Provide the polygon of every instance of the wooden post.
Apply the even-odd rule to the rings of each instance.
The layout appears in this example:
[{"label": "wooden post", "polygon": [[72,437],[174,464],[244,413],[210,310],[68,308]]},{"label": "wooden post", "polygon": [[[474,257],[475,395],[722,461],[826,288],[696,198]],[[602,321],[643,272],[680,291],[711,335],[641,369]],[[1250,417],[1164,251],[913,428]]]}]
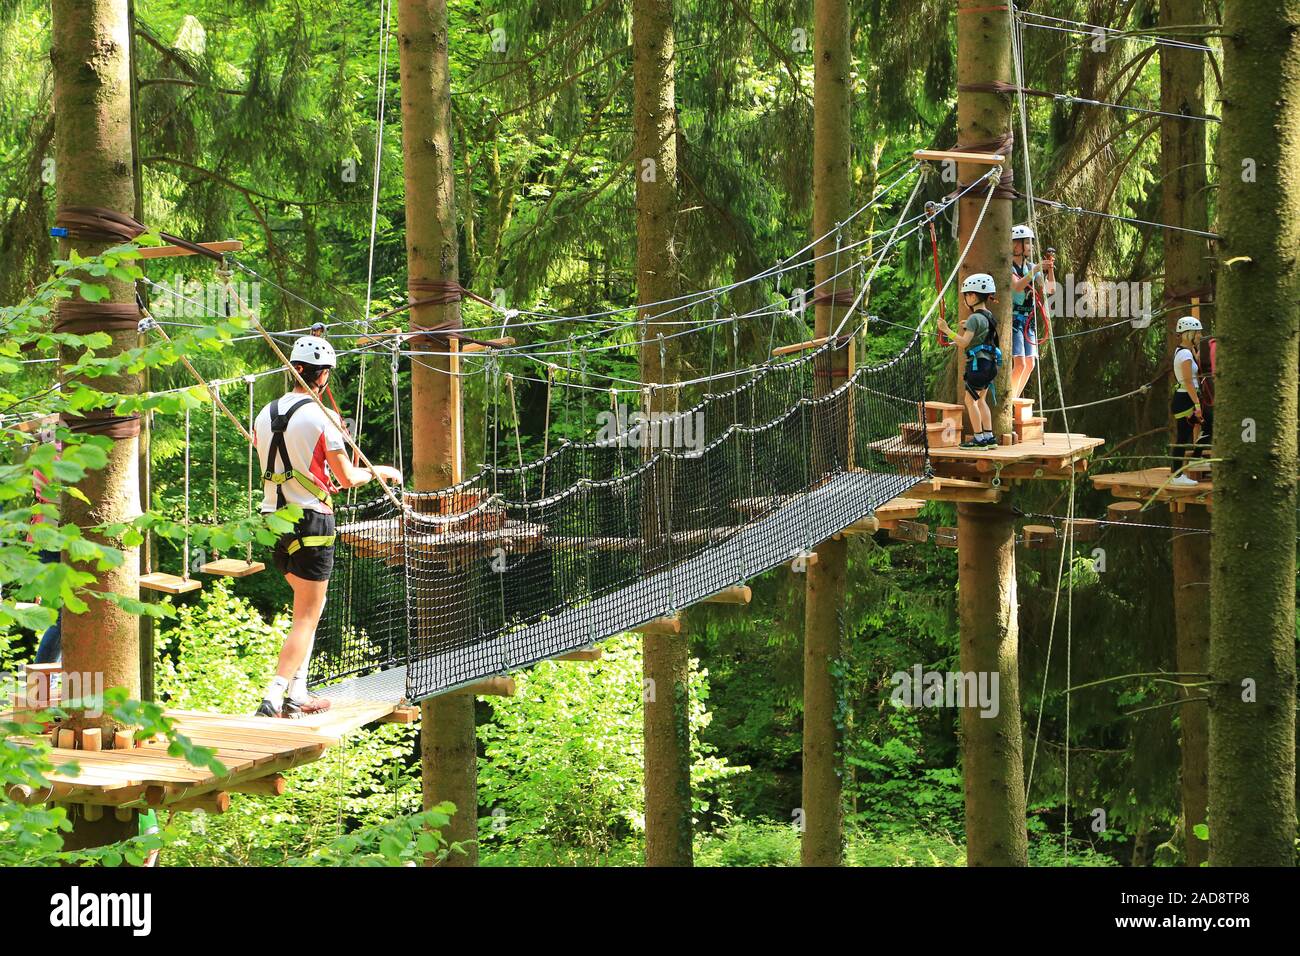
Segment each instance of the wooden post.
[{"label": "wooden post", "polygon": [[[1175,625],[1176,631],[1176,669],[1183,673],[1205,673],[1209,666],[1211,598],[1210,536],[1198,532],[1210,529],[1210,513],[1202,507],[1193,506],[1171,513],[1172,523],[1178,530],[1172,538]],[[1195,835],[1194,827],[1207,823],[1208,789],[1208,754],[1209,710],[1202,704],[1186,704],[1178,709],[1181,744],[1181,791],[1184,825],[1185,861],[1188,866],[1197,866],[1209,857],[1209,843]],[[1183,696],[1201,696],[1199,690],[1181,691]]]},{"label": "wooden post", "polygon": [[[804,696],[801,861],[804,866],[838,866],[842,859],[842,795],[839,730],[836,721],[838,692],[834,671],[842,652],[842,623],[847,561],[847,541],[843,537],[822,542],[817,548],[818,562],[807,567],[805,590]],[[820,295],[815,304],[815,337],[832,337],[847,311],[828,297],[833,291],[831,277],[842,267],[833,251],[848,238],[837,234],[837,226],[846,221],[851,210],[851,59],[848,0],[814,0],[815,51],[813,157],[813,235],[817,241],[815,275]],[[827,373],[817,381],[817,392],[828,392],[841,384],[848,372],[848,350],[834,349],[822,367]],[[823,428],[815,428],[812,454],[817,458],[840,444],[834,423],[823,423]]]},{"label": "wooden post", "polygon": [[[451,138],[448,10],[446,0],[399,0],[398,13],[408,274],[409,282],[459,281]],[[420,740],[424,807],[450,800],[457,808],[445,833],[448,841],[465,845],[466,855],[451,855],[444,865],[477,865],[477,831],[475,699],[472,695],[446,694],[423,701]],[[437,490],[461,480],[461,412],[457,357],[427,356],[412,365],[412,467],[417,491]],[[411,309],[411,327],[429,327],[446,320],[460,322],[459,302],[422,306]],[[440,342],[431,351],[455,351],[454,341],[445,349]],[[413,298],[428,298],[428,293],[412,292]]]},{"label": "wooden post", "polygon": [[[59,119],[56,131],[56,193],[58,206],[98,206],[129,214],[136,208],[132,173],[128,0],[52,0],[53,109]],[[134,699],[140,694],[140,647],[138,617],[106,601],[91,599],[86,613],[63,615],[62,638],[64,670],[102,677],[104,688],[121,687]],[[77,486],[85,500],[65,494],[60,504],[62,522],[83,527],[132,521],[140,512],[137,437],[111,440],[104,468],[89,473]],[[79,817],[65,840],[65,849],[78,849],[116,841],[130,834],[130,827],[110,817],[91,822]],[[96,588],[137,600],[139,595],[139,548],[125,548],[120,566],[96,573]],[[138,333],[132,328],[109,331],[111,344],[96,353],[106,359],[136,346]],[[96,387],[127,396],[138,392],[141,382],[136,372],[100,379]],[[116,243],[68,238],[60,240],[60,258],[68,258],[73,248],[82,256],[94,255]],[[108,303],[134,303],[133,284],[103,277],[92,280],[109,288]],[[75,727],[94,725],[112,731],[111,720],[73,716],[70,720]],[[66,346],[61,348],[61,364],[75,363],[83,350]],[[120,540],[106,540],[87,533],[88,538],[122,549]]]},{"label": "wooden post", "polygon": [[990,681],[997,674],[997,715],[986,716],[977,705],[967,705],[960,710],[966,819],[967,862],[969,866],[1028,866],[1023,765],[1023,749],[1018,692],[1018,637],[1013,510],[1009,505],[958,503],[959,572],[960,666],[964,674]]},{"label": "wooden post", "polygon": [[[636,185],[638,302],[647,303],[665,300],[677,294],[676,246],[677,176],[673,0],[632,0],[634,174]],[[644,633],[643,638],[643,673],[646,689],[643,699],[646,839],[645,862],[647,866],[692,866],[689,703],[689,635],[684,633]],[[662,350],[656,334],[671,334],[673,327],[656,324],[654,309],[641,310],[647,344],[642,347],[640,361],[643,383],[661,383],[675,378],[677,339],[664,339]],[[667,507],[668,481],[648,483],[653,499],[644,503],[653,528],[661,523],[654,517]],[[670,392],[656,389],[651,396],[651,413],[672,405]],[[669,475],[666,468],[655,473]]]},{"label": "wooden post", "polygon": [[[986,0],[959,0],[957,12],[958,145],[963,148],[998,142],[1012,129],[1012,96],[1007,93],[974,92],[960,88],[966,84],[1014,83],[1011,43],[1012,14],[1008,5],[991,4]],[[996,392],[1001,402],[992,410],[995,435],[1012,434],[1013,403],[1005,399],[1010,395],[1011,341],[1011,198],[996,197],[991,201],[957,281],[975,273],[989,273],[999,288],[997,301],[987,304],[997,323],[1004,360],[996,381]],[[988,192],[978,186],[960,200],[958,252],[965,248]],[[970,185],[990,170],[981,162],[957,163],[959,184]],[[958,346],[957,395],[963,395],[964,356]],[[1003,170],[1013,166],[1012,150],[986,149],[982,151],[1004,154]],[[962,303],[952,324],[956,329],[969,313]]]}]

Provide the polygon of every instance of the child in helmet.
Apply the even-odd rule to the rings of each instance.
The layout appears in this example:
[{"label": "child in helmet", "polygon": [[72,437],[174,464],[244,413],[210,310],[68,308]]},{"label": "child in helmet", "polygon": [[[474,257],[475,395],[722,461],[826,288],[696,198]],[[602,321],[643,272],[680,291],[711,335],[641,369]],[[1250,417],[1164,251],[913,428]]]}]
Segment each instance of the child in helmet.
[{"label": "child in helmet", "polygon": [[[1200,387],[1198,355],[1203,329],[1201,322],[1193,316],[1184,316],[1177,321],[1175,332],[1179,340],[1173,360],[1175,383],[1171,404],[1171,411],[1176,423],[1176,442],[1179,448],[1179,457],[1187,461],[1196,454],[1193,447],[1194,426],[1203,421]],[[1198,482],[1187,474],[1178,474],[1169,483],[1174,486],[1195,486]]]},{"label": "child in helmet", "polygon": [[352,488],[379,476],[397,485],[403,480],[400,472],[390,466],[376,465],[373,470],[352,465],[346,454],[344,437],[335,416],[326,413],[312,396],[323,392],[338,361],[331,343],[318,335],[307,335],[295,340],[289,361],[309,388],[296,387],[261,410],[255,421],[254,439],[263,472],[264,496],[260,511],[270,514],[291,503],[301,508],[302,517],[291,532],[281,536],[274,550],[275,564],[291,587],[294,597],[292,625],[281,651],[275,674],[255,715],[270,717],[300,717],[322,712],[330,707],[327,699],[309,697],[306,685],[307,670],[334,563],[335,528],[331,494],[338,488]]},{"label": "child in helmet", "polygon": [[1055,292],[1054,273],[1054,253],[1049,252],[1043,264],[1037,265],[1031,261],[1034,233],[1028,225],[1017,225],[1012,228],[1012,340],[1011,398],[1016,398],[1021,395],[1032,373],[1036,361],[1037,349],[1032,337],[1035,303],[1035,291],[1044,298]]},{"label": "child in helmet", "polygon": [[965,350],[966,368],[964,373],[965,401],[974,433],[971,439],[962,443],[963,448],[977,448],[998,444],[991,428],[993,421],[987,395],[1000,366],[1001,352],[998,346],[998,330],[992,314],[984,305],[997,294],[993,277],[985,273],[976,273],[966,278],[961,287],[962,300],[970,311],[960,334],[954,332],[942,317],[938,321],[938,328]]}]

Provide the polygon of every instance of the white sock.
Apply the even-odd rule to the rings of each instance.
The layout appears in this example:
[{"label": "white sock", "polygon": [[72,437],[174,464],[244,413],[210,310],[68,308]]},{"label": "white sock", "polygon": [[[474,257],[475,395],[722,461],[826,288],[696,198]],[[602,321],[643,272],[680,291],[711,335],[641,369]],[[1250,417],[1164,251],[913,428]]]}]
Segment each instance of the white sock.
[{"label": "white sock", "polygon": [[304,661],[288,686],[288,698],[298,703],[305,703],[310,699],[306,681],[308,670],[308,659]]},{"label": "white sock", "polygon": [[275,707],[282,709],[285,691],[288,686],[288,680],[282,676],[276,675],[271,681],[264,694],[264,699],[270,702]]}]

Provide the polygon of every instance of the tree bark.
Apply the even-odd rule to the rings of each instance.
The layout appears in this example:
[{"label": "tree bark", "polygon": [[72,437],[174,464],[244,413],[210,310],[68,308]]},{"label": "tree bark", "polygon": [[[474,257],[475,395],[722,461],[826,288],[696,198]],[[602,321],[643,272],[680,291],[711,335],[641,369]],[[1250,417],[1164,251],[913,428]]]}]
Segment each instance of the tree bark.
[{"label": "tree bark", "polygon": [[[999,435],[1011,433],[1013,404],[1008,400],[1011,363],[1011,199],[995,197],[989,204],[980,229],[960,271],[958,281],[974,273],[989,273],[999,288],[997,299],[987,304],[997,323],[1003,362],[994,385],[1000,402],[992,408],[994,432]],[[996,82],[1014,83],[1011,49],[1011,14],[983,0],[959,0],[957,22],[957,77],[960,85]],[[1011,131],[1012,105],[1011,94],[959,91],[957,99],[958,147],[972,147],[997,141]],[[958,251],[964,249],[978,218],[988,190],[978,186],[959,201]],[[957,163],[957,176],[963,188],[990,170],[987,166]],[[958,346],[957,396],[964,394],[964,356]],[[1005,150],[1004,170],[1012,168],[1012,149]],[[963,305],[958,308],[958,321],[964,321],[967,311]],[[980,12],[961,13],[969,8]]]},{"label": "tree bark", "polygon": [[[129,215],[135,210],[130,91],[128,0],[53,0],[51,58],[53,66],[57,205],[99,206]],[[63,662],[67,674],[81,675],[84,695],[92,695],[100,679],[103,688],[124,687],[132,699],[140,695],[140,643],[138,618],[106,601],[90,599],[86,613],[62,615]],[[62,522],[84,528],[102,523],[129,522],[140,515],[138,438],[113,440],[104,469],[89,473],[77,486],[89,503],[65,494],[60,503]],[[112,813],[93,823],[74,813],[74,830],[64,842],[71,849],[111,843],[134,832],[135,821],[117,821]],[[139,548],[122,548],[125,558],[119,567],[96,573],[95,590],[139,598]],[[97,379],[94,388],[131,395],[140,390],[138,373]],[[59,244],[62,259],[74,248],[83,256],[96,255],[115,243],[65,239]],[[134,284],[94,277],[88,280],[110,287],[109,302],[134,303]],[[97,353],[106,358],[133,348],[138,343],[136,331],[109,332],[113,344]],[[70,724],[77,727],[99,726],[109,737],[116,728],[112,720],[73,714]],[[61,365],[75,362],[82,349],[62,347]],[[87,533],[85,537],[120,549],[122,542]]]},{"label": "tree bark", "polygon": [[[408,282],[459,281],[451,134],[448,10],[445,0],[400,0],[398,7]],[[448,857],[447,865],[477,865],[477,830],[475,698],[472,694],[446,694],[423,701],[420,741],[424,807],[450,800],[457,807],[445,835],[450,842],[463,844],[467,854]],[[457,357],[427,356],[412,365],[412,467],[414,486],[419,491],[435,490],[455,483],[461,479],[462,429]],[[444,321],[460,321],[460,303],[420,306],[411,310],[411,327],[428,327]],[[438,340],[429,351],[456,351]],[[412,291],[412,298],[429,298],[428,292]]]},{"label": "tree bark", "polygon": [[[818,560],[806,569],[802,763],[802,818],[801,861],[804,866],[838,866],[842,859],[842,792],[840,732],[837,722],[838,686],[833,672],[842,655],[842,622],[847,564],[847,541],[828,540],[817,546]],[[844,241],[837,228],[851,213],[851,57],[847,0],[815,0],[814,10],[813,236],[816,240],[815,337],[827,337],[836,331],[848,310],[826,296],[851,288],[848,280],[831,278],[847,264],[833,253]],[[817,370],[830,372],[817,380],[816,391],[825,393],[842,384],[848,372],[849,349],[835,348]],[[821,422],[814,429],[814,456],[834,455],[843,442],[836,422]],[[838,408],[825,414],[838,416]]]},{"label": "tree bark", "polygon": [[1219,267],[1217,272],[1218,348],[1214,488],[1210,670],[1214,679],[1209,714],[1209,816],[1211,865],[1295,865],[1295,582],[1297,378],[1300,269],[1295,253],[1300,246],[1300,27],[1300,4],[1293,0],[1236,0],[1225,5],[1223,119],[1219,143]]},{"label": "tree bark", "polygon": [[[665,300],[677,294],[678,264],[675,242],[678,204],[675,100],[675,43],[672,0],[634,0],[632,9],[638,301],[642,304]],[[691,866],[693,861],[690,766],[689,697],[689,637],[686,633],[643,638],[643,672],[646,683],[643,708],[647,866]],[[641,373],[644,384],[673,381],[678,367],[676,340],[657,341],[658,334],[670,335],[674,327],[655,322],[656,309],[642,309]],[[651,482],[649,508],[664,509],[671,477],[665,468],[655,472],[668,480]],[[669,391],[655,389],[650,396],[651,411],[662,410]]]},{"label": "tree bark", "polygon": [[[1173,514],[1173,524],[1178,529],[1173,538],[1173,569],[1176,640],[1176,669],[1183,673],[1205,673],[1209,666],[1211,607],[1210,537],[1197,532],[1210,529],[1210,515],[1204,507],[1188,506],[1184,511]],[[1208,779],[1208,711],[1204,704],[1190,702],[1177,710],[1181,732],[1181,789],[1186,866],[1198,866],[1208,858],[1208,843],[1195,835],[1194,826],[1207,823]],[[1200,697],[1200,690],[1193,690],[1183,696]]]},{"label": "tree bark", "polygon": [[[1209,579],[1209,538],[1193,531],[1209,525],[1209,516],[1203,508],[1192,507],[1174,515],[1174,525],[1192,531],[1174,536],[1173,582],[1176,631],[1176,658],[1179,672],[1206,671],[1208,664],[1210,598]],[[1161,121],[1161,151],[1160,156],[1162,220],[1168,224],[1204,231],[1208,230],[1207,124],[1165,116]],[[1194,826],[1206,822],[1208,739],[1208,715],[1203,705],[1191,704],[1179,709],[1181,736],[1181,785],[1187,866],[1199,866],[1208,856],[1208,844],[1194,835]],[[1177,339],[1174,331],[1177,319],[1191,311],[1193,297],[1206,304],[1203,290],[1211,281],[1208,244],[1202,237],[1167,229],[1163,232],[1167,353],[1170,370]],[[1167,113],[1205,115],[1205,53],[1166,45],[1160,47],[1161,109]],[[1203,0],[1161,0],[1160,25],[1170,26],[1205,22]],[[1170,435],[1176,434],[1170,418]]]},{"label": "tree bark", "polygon": [[958,504],[960,655],[961,670],[967,675],[998,675],[997,716],[982,716],[979,706],[966,705],[961,710],[962,746],[966,820],[967,862],[969,866],[1026,866],[1028,862],[1023,769],[1023,748],[1018,691],[1018,633],[1013,511],[1009,505]]}]

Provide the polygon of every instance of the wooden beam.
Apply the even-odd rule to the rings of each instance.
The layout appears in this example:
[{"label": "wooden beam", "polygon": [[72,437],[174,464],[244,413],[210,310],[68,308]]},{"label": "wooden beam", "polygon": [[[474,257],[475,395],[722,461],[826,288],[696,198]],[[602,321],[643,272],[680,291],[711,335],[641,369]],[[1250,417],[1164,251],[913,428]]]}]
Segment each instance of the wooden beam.
[{"label": "wooden beam", "polygon": [[287,780],[280,774],[273,774],[266,777],[248,780],[226,787],[227,792],[235,792],[254,795],[281,796],[287,791]]},{"label": "wooden beam", "polygon": [[[189,249],[171,245],[152,247],[141,247],[139,251],[139,259],[149,259],[190,256],[198,254]],[[222,240],[224,241],[202,242],[196,244],[212,252],[221,253],[242,251],[244,247],[242,241],[236,240]]]},{"label": "wooden beam", "polygon": [[807,350],[813,349],[825,344],[830,340],[830,336],[826,336],[799,343],[777,347],[772,350],[771,354],[774,356],[781,356]]},{"label": "wooden beam", "polygon": [[573,651],[558,656],[552,659],[557,661],[576,662],[584,662],[597,661],[601,659],[603,655],[603,651],[599,648],[587,648]]},{"label": "wooden beam", "polygon": [[866,517],[843,529],[838,533],[833,536],[836,540],[848,535],[869,534],[873,534],[879,531],[881,527],[879,520],[875,517]]},{"label": "wooden beam", "polygon": [[380,718],[377,722],[382,723],[391,723],[408,724],[413,723],[419,720],[420,710],[418,706],[412,705],[397,706],[390,714]]},{"label": "wooden beam", "polygon": [[993,166],[1005,163],[1005,156],[1001,154],[944,150],[919,149],[913,152],[914,159],[925,161],[951,161]]},{"label": "wooden beam", "polygon": [[509,347],[516,344],[515,338],[510,336],[488,340],[486,344],[481,344],[473,342],[465,342],[461,344],[459,352],[463,353],[473,353],[486,351],[491,348]]},{"label": "wooden beam", "polygon": [[1001,490],[983,482],[957,478],[937,477],[926,480],[908,490],[907,495],[927,500],[958,502],[995,503],[1000,500]]},{"label": "wooden beam", "polygon": [[516,686],[513,678],[506,676],[496,676],[481,681],[448,693],[478,696],[493,696],[514,697],[516,690]]},{"label": "wooden beam", "polygon": [[704,599],[703,603],[736,604],[749,604],[752,598],[752,590],[747,584],[727,588]]},{"label": "wooden beam", "polygon": [[635,633],[646,635],[673,635],[680,634],[682,629],[682,620],[676,613],[665,617],[649,621],[633,629]]},{"label": "wooden beam", "polygon": [[228,792],[224,790],[219,790],[204,795],[182,799],[165,805],[170,809],[181,811],[199,811],[216,815],[223,814],[229,810],[231,800]]},{"label": "wooden beam", "polygon": [[889,530],[890,537],[897,540],[916,542],[926,542],[929,537],[929,524],[907,520],[898,520]]}]

